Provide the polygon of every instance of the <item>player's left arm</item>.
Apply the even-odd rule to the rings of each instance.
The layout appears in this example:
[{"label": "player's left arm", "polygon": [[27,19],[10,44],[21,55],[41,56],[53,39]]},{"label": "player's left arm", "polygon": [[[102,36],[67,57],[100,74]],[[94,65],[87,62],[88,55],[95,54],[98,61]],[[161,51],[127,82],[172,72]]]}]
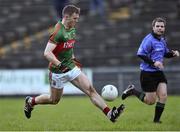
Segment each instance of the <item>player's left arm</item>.
[{"label": "player's left arm", "polygon": [[53,51],[57,45],[53,43],[49,42],[48,42],[44,52],[44,55],[47,60],[52,63],[56,66],[57,66],[61,63],[56,57],[53,53]]},{"label": "player's left arm", "polygon": [[55,65],[60,71],[64,73],[66,71],[70,69],[66,66],[64,65],[63,65],[61,61],[59,61],[53,53],[53,51],[56,47],[56,44],[49,42],[48,42],[44,52],[44,55],[47,60]]}]

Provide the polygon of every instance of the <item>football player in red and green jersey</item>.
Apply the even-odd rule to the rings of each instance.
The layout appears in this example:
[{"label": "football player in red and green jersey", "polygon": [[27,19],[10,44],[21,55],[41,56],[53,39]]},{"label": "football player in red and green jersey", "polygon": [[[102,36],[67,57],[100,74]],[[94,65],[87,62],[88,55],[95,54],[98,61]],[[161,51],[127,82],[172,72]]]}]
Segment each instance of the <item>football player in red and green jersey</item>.
[{"label": "football player in red and green jersey", "polygon": [[107,117],[113,122],[115,122],[124,109],[124,105],[123,104],[118,107],[119,108],[114,107],[111,109],[108,107],[102,98],[96,91],[92,84],[88,79],[86,75],[81,71],[81,66],[80,62],[76,60],[73,53],[73,49],[75,42],[75,26],[78,21],[80,13],[80,9],[73,5],[68,5],[66,6],[65,6],[62,12],[63,17],[62,21],[58,21],[58,22],[55,27],[53,32],[50,37],[46,47],[44,53],[45,58],[49,61],[49,72],[50,70],[49,77],[51,90],[50,95],[47,95],[43,94],[36,97],[33,97],[27,96],[25,100],[25,105],[24,109],[25,115],[28,119],[31,117],[31,113],[35,105],[40,104],[57,104],[62,96],[63,92],[64,85],[66,82],[70,82],[77,87],[86,94],[90,98],[91,102],[101,110],[102,110]]}]

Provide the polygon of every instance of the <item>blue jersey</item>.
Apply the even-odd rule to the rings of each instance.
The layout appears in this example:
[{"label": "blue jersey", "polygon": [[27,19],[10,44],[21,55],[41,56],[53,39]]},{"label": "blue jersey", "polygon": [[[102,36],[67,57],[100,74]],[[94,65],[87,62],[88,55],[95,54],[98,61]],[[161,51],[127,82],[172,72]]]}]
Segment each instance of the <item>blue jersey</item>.
[{"label": "blue jersey", "polygon": [[[167,45],[165,39],[162,37],[159,39],[152,35],[154,34],[151,33],[147,35],[143,40],[138,50],[137,55],[143,55],[148,57],[152,60],[154,61],[152,62],[159,61],[163,63],[164,55],[169,52],[169,48],[168,50]],[[149,71],[153,72],[156,71],[160,71],[160,69],[152,66],[149,64],[143,61],[140,65],[140,69],[144,71]]]}]

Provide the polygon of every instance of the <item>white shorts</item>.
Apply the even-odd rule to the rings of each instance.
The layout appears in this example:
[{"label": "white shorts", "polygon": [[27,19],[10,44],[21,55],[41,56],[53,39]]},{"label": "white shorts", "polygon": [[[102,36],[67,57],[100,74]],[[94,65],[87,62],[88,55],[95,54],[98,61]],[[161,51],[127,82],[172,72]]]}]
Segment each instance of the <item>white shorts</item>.
[{"label": "white shorts", "polygon": [[73,80],[78,76],[80,75],[81,71],[78,67],[74,67],[73,69],[65,73],[54,73],[50,72],[49,74],[50,86],[54,88],[61,89],[64,87],[64,84]]}]

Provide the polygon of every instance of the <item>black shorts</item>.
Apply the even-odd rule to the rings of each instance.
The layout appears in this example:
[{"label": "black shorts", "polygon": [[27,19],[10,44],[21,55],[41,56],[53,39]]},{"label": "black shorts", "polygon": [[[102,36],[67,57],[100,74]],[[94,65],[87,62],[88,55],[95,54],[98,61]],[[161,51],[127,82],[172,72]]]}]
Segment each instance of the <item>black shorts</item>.
[{"label": "black shorts", "polygon": [[155,92],[157,89],[159,83],[162,82],[166,83],[167,85],[167,80],[163,72],[161,71],[153,72],[141,71],[140,78],[141,87],[144,92]]}]

